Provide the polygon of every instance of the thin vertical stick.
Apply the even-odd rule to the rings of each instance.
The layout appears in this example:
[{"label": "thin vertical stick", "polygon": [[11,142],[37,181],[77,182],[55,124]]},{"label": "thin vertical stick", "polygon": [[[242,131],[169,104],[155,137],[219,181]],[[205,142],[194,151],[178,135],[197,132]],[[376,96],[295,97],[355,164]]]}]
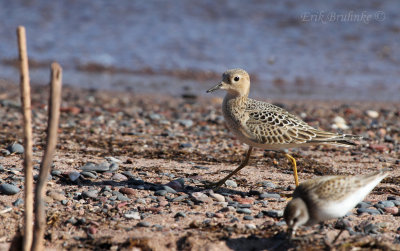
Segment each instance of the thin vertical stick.
[{"label": "thin vertical stick", "polygon": [[20,72],[20,82],[21,96],[22,108],[24,131],[24,163],[25,185],[25,222],[24,229],[23,250],[26,251],[30,250],[32,242],[33,204],[33,191],[32,156],[32,137],[31,114],[31,107],[30,86],[29,71],[27,51],[26,40],[26,34],[24,26],[18,26],[17,32],[19,52]]},{"label": "thin vertical stick", "polygon": [[52,63],[51,68],[51,78],[48,117],[47,140],[47,145],[41,164],[39,178],[36,185],[35,196],[35,213],[34,238],[32,250],[37,251],[44,250],[43,244],[43,240],[46,223],[46,216],[43,202],[45,194],[47,180],[56,146],[57,140],[57,133],[59,122],[60,111],[62,76],[62,67],[57,63]]}]

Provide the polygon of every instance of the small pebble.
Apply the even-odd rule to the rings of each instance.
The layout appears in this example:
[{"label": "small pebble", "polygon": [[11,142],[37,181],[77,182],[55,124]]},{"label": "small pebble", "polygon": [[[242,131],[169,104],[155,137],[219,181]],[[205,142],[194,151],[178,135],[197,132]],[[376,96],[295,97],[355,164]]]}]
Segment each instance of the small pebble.
[{"label": "small pebble", "polygon": [[377,118],[379,117],[379,113],[377,111],[371,110],[367,110],[366,113],[370,118]]},{"label": "small pebble", "polygon": [[120,193],[117,195],[117,200],[122,201],[130,201],[130,198],[127,197]]},{"label": "small pebble", "polygon": [[130,219],[140,220],[141,218],[139,212],[127,212],[129,213],[125,213],[124,216],[125,218]]},{"label": "small pebble", "polygon": [[254,220],[254,217],[250,215],[246,215],[242,218],[245,220]]},{"label": "small pebble", "polygon": [[105,157],[106,160],[112,163],[121,163],[122,161],[113,157]]},{"label": "small pebble", "polygon": [[263,187],[272,189],[276,188],[276,185],[273,183],[269,181],[265,181],[261,182],[261,183]]},{"label": "small pebble", "polygon": [[84,191],[82,194],[83,197],[86,198],[97,198],[98,194],[98,191],[96,190],[87,190],[89,191]]},{"label": "small pebble", "polygon": [[143,221],[141,222],[140,222],[136,225],[139,227],[150,227],[150,223]]},{"label": "small pebble", "polygon": [[338,129],[345,130],[349,129],[349,127],[346,123],[345,119],[339,116],[336,116],[333,121],[335,123],[332,126],[333,129]]},{"label": "small pebble", "polygon": [[283,210],[269,210],[267,211],[263,211],[263,215],[264,214],[270,217],[275,218],[279,218],[283,217]]},{"label": "small pebble", "polygon": [[368,208],[358,208],[357,210],[357,214],[367,213],[373,215],[377,215],[381,214],[380,211],[376,210],[378,209]]},{"label": "small pebble", "polygon": [[399,208],[397,207],[385,207],[384,210],[386,213],[389,213],[393,215],[397,215],[399,212]]},{"label": "small pebble", "polygon": [[59,176],[63,173],[59,170],[52,170],[50,174],[53,176]]},{"label": "small pebble", "polygon": [[136,195],[136,191],[134,189],[130,188],[123,187],[125,188],[120,188],[119,191],[120,192],[123,194],[132,195]]},{"label": "small pebble", "polygon": [[225,183],[226,186],[228,187],[237,188],[238,186],[236,182],[232,180],[227,180]]},{"label": "small pebble", "polygon": [[183,217],[183,218],[187,216],[186,215],[184,212],[177,212],[174,216],[174,218]]},{"label": "small pebble", "polygon": [[275,193],[263,193],[261,194],[260,194],[259,198],[261,199],[265,199],[269,198],[278,199],[282,197],[279,194]]},{"label": "small pebble", "polygon": [[23,154],[24,152],[24,148],[21,144],[17,143],[13,142],[15,143],[13,143],[6,148],[10,153],[14,153]]},{"label": "small pebble", "polygon": [[159,190],[155,192],[154,195],[159,196],[165,196],[168,192],[165,190]]},{"label": "small pebble", "polygon": [[178,120],[178,122],[180,125],[186,127],[184,128],[189,128],[193,126],[193,121],[188,119],[182,119]]},{"label": "small pebble", "polygon": [[111,163],[110,167],[109,165],[109,170],[107,171],[113,172],[117,171],[119,169],[119,165],[116,163]]},{"label": "small pebble", "polygon": [[375,224],[369,223],[371,224],[366,225],[363,229],[363,232],[366,234],[378,234],[379,232],[379,227]]},{"label": "small pebble", "polygon": [[24,203],[23,199],[19,198],[12,203],[14,207],[15,206],[18,206],[23,204]]},{"label": "small pebble", "polygon": [[173,199],[172,198],[172,202],[179,202],[184,200],[188,198],[190,196],[186,194],[183,195],[179,196]]},{"label": "small pebble", "polygon": [[246,208],[239,208],[235,211],[238,213],[247,214],[251,214],[252,212],[250,209]]},{"label": "small pebble", "polygon": [[385,201],[381,201],[374,205],[374,207],[384,209],[382,208],[390,207],[394,207],[395,205],[393,201],[387,200]]},{"label": "small pebble", "polygon": [[12,195],[16,194],[20,192],[20,190],[17,186],[10,184],[1,184],[0,187],[0,194],[11,195]]},{"label": "small pebble", "polygon": [[135,203],[138,204],[142,204],[146,205],[147,203],[145,199],[143,198],[138,198],[139,199],[135,200]]},{"label": "small pebble", "polygon": [[251,229],[256,229],[256,226],[253,224],[245,224],[245,228],[248,229],[253,230]]},{"label": "small pebble", "polygon": [[125,175],[118,173],[117,173],[113,175],[111,179],[113,180],[122,181],[128,180],[128,179]]},{"label": "small pebble", "polygon": [[88,229],[88,233],[93,235],[97,233],[97,228],[93,227],[95,226],[90,226]]},{"label": "small pebble", "polygon": [[201,192],[195,192],[191,194],[197,201],[201,202],[208,203],[212,202],[212,199],[205,194]]},{"label": "small pebble", "polygon": [[165,185],[164,187],[163,185],[161,190],[165,190],[169,193],[175,194],[178,192],[176,190],[170,187]]},{"label": "small pebble", "polygon": [[96,179],[97,177],[97,175],[95,173],[86,171],[84,171],[80,172],[81,175],[87,178],[91,178]]},{"label": "small pebble", "polygon": [[366,202],[362,202],[364,201],[360,202],[356,205],[356,208],[367,208],[371,207],[371,204]]},{"label": "small pebble", "polygon": [[216,200],[216,201],[221,202],[225,202],[225,197],[220,194],[214,193],[210,193],[210,196]]},{"label": "small pebble", "polygon": [[74,182],[80,177],[80,173],[75,171],[73,171],[68,174],[69,178],[72,182]]},{"label": "small pebble", "polygon": [[80,168],[83,171],[87,171],[104,172],[109,171],[110,164],[108,162],[104,162],[99,164],[96,164],[92,162],[89,162]]}]

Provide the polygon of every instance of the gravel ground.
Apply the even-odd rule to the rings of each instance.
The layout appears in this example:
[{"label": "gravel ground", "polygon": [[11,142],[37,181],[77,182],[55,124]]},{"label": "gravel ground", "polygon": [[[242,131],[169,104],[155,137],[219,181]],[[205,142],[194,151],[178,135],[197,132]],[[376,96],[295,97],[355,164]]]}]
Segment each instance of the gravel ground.
[{"label": "gravel ground", "polygon": [[[49,249],[130,250],[135,247],[145,250],[235,250],[329,249],[349,250],[353,248],[395,250],[400,250],[400,169],[400,103],[370,103],[279,100],[266,100],[284,107],[313,126],[332,131],[339,131],[365,136],[355,148],[340,148],[321,146],[290,150],[298,162],[300,182],[317,176],[338,174],[353,175],[373,172],[382,167],[392,168],[392,173],[377,186],[367,198],[342,220],[327,221],[323,225],[305,228],[298,231],[298,237],[290,241],[286,239],[286,225],[282,218],[282,212],[294,188],[293,176],[287,159],[280,153],[255,150],[249,164],[224,187],[216,191],[203,189],[202,185],[207,181],[217,181],[237,167],[244,155],[246,147],[236,140],[227,130],[220,109],[221,98],[205,98],[190,94],[179,97],[75,89],[64,87],[58,144],[47,189],[47,218],[46,245]],[[18,86],[0,82],[0,242],[0,249],[7,248],[23,222],[23,176],[21,146],[23,141]],[[34,175],[38,174],[38,169],[45,145],[45,133],[47,118],[47,87],[34,86],[32,92],[34,147]],[[336,242],[332,243],[340,229],[347,229]]]}]

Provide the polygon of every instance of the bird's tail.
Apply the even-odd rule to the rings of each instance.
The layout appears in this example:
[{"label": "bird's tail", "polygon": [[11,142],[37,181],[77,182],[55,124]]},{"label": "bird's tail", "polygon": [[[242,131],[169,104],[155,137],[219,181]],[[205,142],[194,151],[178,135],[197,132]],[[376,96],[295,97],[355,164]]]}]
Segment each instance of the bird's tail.
[{"label": "bird's tail", "polygon": [[318,136],[312,140],[309,141],[309,143],[329,144],[331,145],[347,147],[358,145],[353,141],[362,139],[362,136],[347,134],[334,134],[330,136],[332,137],[327,137],[327,135],[321,135],[319,138]]}]

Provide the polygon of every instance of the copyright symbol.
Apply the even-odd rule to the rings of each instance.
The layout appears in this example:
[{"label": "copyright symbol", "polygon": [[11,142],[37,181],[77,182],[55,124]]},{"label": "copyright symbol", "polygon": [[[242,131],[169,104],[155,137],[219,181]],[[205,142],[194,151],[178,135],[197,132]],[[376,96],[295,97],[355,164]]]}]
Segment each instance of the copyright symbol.
[{"label": "copyright symbol", "polygon": [[385,13],[382,11],[377,11],[375,14],[375,20],[379,22],[381,22],[385,20]]}]

